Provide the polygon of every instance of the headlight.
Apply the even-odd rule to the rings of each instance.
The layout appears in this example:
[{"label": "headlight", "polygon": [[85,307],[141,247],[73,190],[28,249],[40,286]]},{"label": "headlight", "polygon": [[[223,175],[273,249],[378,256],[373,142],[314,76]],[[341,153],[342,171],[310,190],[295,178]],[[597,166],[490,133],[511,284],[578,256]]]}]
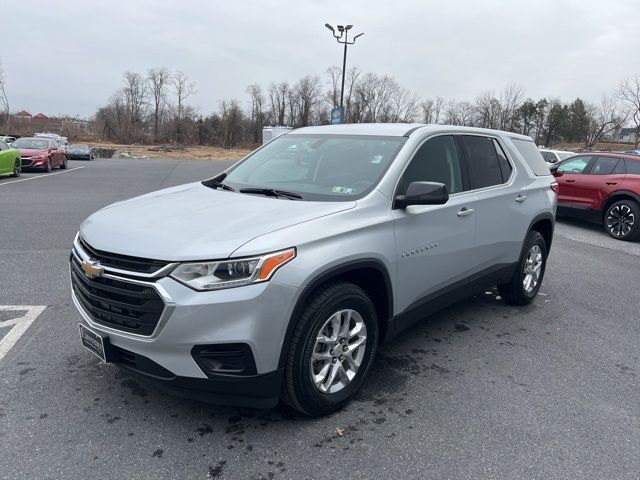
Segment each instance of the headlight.
[{"label": "headlight", "polygon": [[295,257],[297,252],[292,248],[278,252],[256,257],[210,262],[185,263],[180,265],[171,273],[171,277],[195,290],[204,291],[221,289],[268,281],[277,270]]}]

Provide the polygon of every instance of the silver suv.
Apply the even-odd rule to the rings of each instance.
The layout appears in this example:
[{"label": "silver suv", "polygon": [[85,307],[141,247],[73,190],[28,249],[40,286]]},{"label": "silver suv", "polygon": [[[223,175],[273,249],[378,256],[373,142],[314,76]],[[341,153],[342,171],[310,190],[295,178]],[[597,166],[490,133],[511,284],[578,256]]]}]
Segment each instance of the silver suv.
[{"label": "silver suv", "polygon": [[73,300],[81,316],[81,342],[97,356],[174,391],[211,402],[270,408],[281,400],[306,415],[322,415],[340,408],[359,390],[369,373],[378,346],[418,320],[474,292],[496,284],[504,301],[518,305],[530,303],[540,288],[553,235],[557,185],[530,137],[498,131],[437,125],[363,124],[301,128],[276,138],[214,178],[155,192],[108,206],[87,218],[75,239],[70,262]]}]

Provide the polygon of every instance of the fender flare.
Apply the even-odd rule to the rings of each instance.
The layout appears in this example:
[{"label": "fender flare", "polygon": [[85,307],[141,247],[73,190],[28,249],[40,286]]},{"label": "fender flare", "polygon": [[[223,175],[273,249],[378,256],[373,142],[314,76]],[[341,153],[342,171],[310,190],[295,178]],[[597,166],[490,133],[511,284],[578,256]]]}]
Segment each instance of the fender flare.
[{"label": "fender flare", "polygon": [[290,316],[286,331],[281,348],[278,364],[278,368],[284,367],[289,346],[295,327],[297,323],[297,318],[301,315],[306,303],[316,289],[321,285],[334,278],[349,272],[365,268],[372,268],[378,271],[384,279],[387,296],[387,320],[390,321],[393,317],[393,293],[391,279],[388,270],[382,261],[372,258],[364,258],[343,263],[336,265],[317,274],[303,289],[297,299],[294,307]]},{"label": "fender flare", "polygon": [[551,236],[549,242],[547,246],[547,252],[551,251],[550,250],[553,238],[553,234],[555,229],[555,219],[554,215],[550,212],[544,212],[535,216],[532,221],[531,221],[527,230],[527,236],[531,232],[535,224],[542,220],[549,220],[551,223]]}]

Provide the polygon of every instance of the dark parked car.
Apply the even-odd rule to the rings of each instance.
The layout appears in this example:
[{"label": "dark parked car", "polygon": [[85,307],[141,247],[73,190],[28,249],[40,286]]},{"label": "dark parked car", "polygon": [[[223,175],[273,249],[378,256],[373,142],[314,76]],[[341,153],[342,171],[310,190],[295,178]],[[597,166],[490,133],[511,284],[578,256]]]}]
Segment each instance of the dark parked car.
[{"label": "dark parked car", "polygon": [[594,220],[602,223],[607,233],[614,238],[622,240],[634,240],[640,238],[640,156],[627,154],[599,153],[577,155],[553,165],[551,169],[559,185],[558,206],[558,215],[566,215]]},{"label": "dark parked car", "polygon": [[82,144],[72,144],[67,147],[67,155],[69,159],[78,159],[93,160],[94,156],[91,149],[88,145]]}]

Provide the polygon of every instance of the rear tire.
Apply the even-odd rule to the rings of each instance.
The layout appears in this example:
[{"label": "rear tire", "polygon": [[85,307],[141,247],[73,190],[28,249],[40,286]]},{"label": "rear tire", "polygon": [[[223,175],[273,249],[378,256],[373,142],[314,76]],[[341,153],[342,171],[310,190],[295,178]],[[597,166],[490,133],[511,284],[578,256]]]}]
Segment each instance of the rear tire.
[{"label": "rear tire", "polygon": [[336,282],[325,287],[307,301],[302,314],[298,319],[288,348],[282,394],[283,402],[301,413],[310,416],[322,416],[338,410],[348,403],[362,385],[370,372],[378,342],[378,324],[374,305],[364,290],[350,283]]},{"label": "rear tire", "polygon": [[548,251],[544,238],[538,231],[530,231],[525,240],[518,266],[511,279],[508,283],[498,285],[498,291],[506,303],[513,305],[525,305],[530,303],[537,294],[542,283],[545,271]]},{"label": "rear tire", "polygon": [[603,216],[603,226],[606,232],[613,238],[618,240],[629,241],[637,240],[640,236],[640,207],[637,202],[630,200],[621,200],[611,204]]},{"label": "rear tire", "polygon": [[13,171],[12,177],[20,177],[21,173],[21,161],[20,159],[16,159],[14,166],[14,173]]}]

